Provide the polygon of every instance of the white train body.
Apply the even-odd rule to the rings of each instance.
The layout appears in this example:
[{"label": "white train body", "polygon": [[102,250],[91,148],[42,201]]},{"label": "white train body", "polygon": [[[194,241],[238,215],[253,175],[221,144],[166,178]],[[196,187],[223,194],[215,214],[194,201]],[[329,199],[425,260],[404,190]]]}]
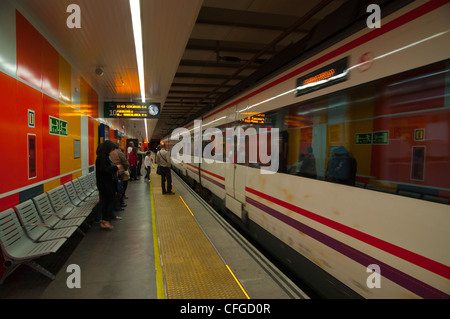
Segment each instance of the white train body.
[{"label": "white train body", "polygon": [[[290,140],[294,135],[313,149],[316,156],[317,179],[287,173],[263,174],[258,166],[225,163],[220,161],[196,163],[187,163],[174,159],[174,168],[212,193],[228,210],[247,223],[254,223],[295,252],[360,296],[367,298],[450,298],[450,206],[445,202],[450,196],[450,144],[450,3],[443,1],[415,1],[383,19],[379,29],[366,28],[335,44],[219,107],[201,118],[204,128],[234,126],[245,124],[242,120],[254,114],[269,114],[278,120],[282,116],[288,137],[286,166],[293,170],[293,159],[306,146]],[[437,107],[367,116],[365,108],[354,107],[341,112],[329,104],[319,111],[321,98],[336,99],[335,92],[364,92],[367,83],[378,83],[393,76],[437,64],[443,65],[444,97],[435,98],[443,103]],[[383,158],[383,146],[373,142],[367,145],[355,145],[360,133],[388,131],[387,147],[402,149],[402,141],[392,129],[393,121],[399,122],[410,116],[425,119],[423,124],[428,144],[419,144],[421,131],[404,153],[411,157],[411,147],[417,147],[429,157],[424,174],[432,174],[436,164],[444,178],[437,177],[431,182],[409,166],[417,164],[406,163],[402,155],[396,163],[396,154]],[[324,181],[331,147],[344,145],[355,154],[358,165],[356,187]],[[336,62],[348,57],[347,80],[298,96],[293,91],[297,86],[297,79]],[[441,202],[424,200],[428,193],[414,198],[398,194],[416,185],[433,190]],[[381,176],[397,176],[403,169],[411,171],[410,181],[385,181]],[[440,154],[433,161],[433,133],[439,128]],[[286,126],[286,121],[296,114],[301,117],[295,121],[307,119],[308,125]],[[302,269],[293,260],[280,254],[286,264],[301,275]],[[315,102],[310,112],[293,113],[297,104],[300,108],[309,101]],[[393,192],[370,190],[375,181],[380,185],[393,186]],[[391,163],[376,169],[380,176],[375,176],[373,172],[377,159],[384,162],[387,157]],[[439,124],[427,123],[428,116],[442,118]],[[395,124],[406,131],[410,124]],[[334,287],[345,296],[348,290]],[[380,274],[370,272],[367,267],[379,270]],[[431,78],[437,73],[423,71]],[[361,65],[361,61],[368,57],[370,62]],[[428,80],[417,71],[423,82]],[[421,80],[413,78],[402,82]],[[334,103],[347,103],[346,99]],[[177,141],[167,141],[173,146]],[[369,163],[361,158],[372,159]],[[310,137],[303,137],[305,131]]]}]

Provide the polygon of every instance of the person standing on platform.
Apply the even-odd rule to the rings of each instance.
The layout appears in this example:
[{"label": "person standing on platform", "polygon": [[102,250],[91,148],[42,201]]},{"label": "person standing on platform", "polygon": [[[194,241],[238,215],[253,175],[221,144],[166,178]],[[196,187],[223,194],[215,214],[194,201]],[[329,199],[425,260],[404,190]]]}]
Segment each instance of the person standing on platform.
[{"label": "person standing on platform", "polygon": [[[156,162],[161,168],[161,181],[162,193],[164,194],[175,195],[172,191],[171,165],[171,163],[170,152],[166,149],[166,145],[162,144],[159,148],[160,148],[156,156]],[[167,189],[166,186],[166,180],[167,182]]]},{"label": "person standing on platform", "polygon": [[137,171],[136,173],[137,167],[137,148],[135,147],[134,146],[132,150],[129,154],[128,160],[130,165],[130,180],[137,180]]},{"label": "person standing on platform", "polygon": [[[119,156],[119,146],[116,142],[116,149],[113,150],[110,154],[110,158],[112,162],[112,164],[116,166],[120,164],[121,164],[121,162]],[[124,209],[120,207],[120,199],[122,195],[122,194],[116,192],[114,202],[114,211],[123,211]],[[122,181],[123,171],[122,172],[118,172],[118,176],[117,179]],[[114,220],[115,216],[113,216]]]},{"label": "person standing on platform", "polygon": [[138,148],[137,151],[137,176],[142,176],[141,169],[142,169],[142,165],[145,159],[146,153]]},{"label": "person standing on platform", "polygon": [[129,145],[127,149],[127,158],[128,158],[133,149],[134,145],[134,143],[135,142],[131,141],[130,140]]},{"label": "person standing on platform", "polygon": [[153,160],[151,156],[151,152],[149,151],[146,153],[145,160],[144,164],[146,169],[146,174],[144,179],[150,181],[150,177],[151,169],[153,166]]},{"label": "person standing on platform", "polygon": [[107,140],[98,148],[98,156],[95,162],[97,187],[99,192],[100,204],[102,214],[100,224],[101,228],[111,230],[114,228],[110,223],[113,217],[114,201],[116,191],[114,179],[117,178],[118,171],[123,171],[123,165],[113,165],[113,164],[110,158],[111,154],[117,147],[117,145],[111,141]]},{"label": "person standing on platform", "polygon": [[120,163],[124,168],[124,172],[121,176],[124,191],[121,195],[120,201],[120,205],[121,207],[125,207],[127,206],[124,201],[127,197],[126,198],[126,193],[128,182],[130,178],[130,174],[128,170],[130,166],[125,154],[124,153],[124,149],[123,147],[119,147],[118,153],[120,161]]}]

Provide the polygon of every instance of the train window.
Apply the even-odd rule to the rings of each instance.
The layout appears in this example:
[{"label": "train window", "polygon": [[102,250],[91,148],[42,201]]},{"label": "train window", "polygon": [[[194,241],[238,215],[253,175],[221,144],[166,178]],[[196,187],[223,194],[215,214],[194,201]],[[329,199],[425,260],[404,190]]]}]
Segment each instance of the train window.
[{"label": "train window", "polygon": [[[448,96],[450,79],[449,61],[444,61],[345,90],[286,107],[284,111],[277,110],[277,116],[284,116],[283,123],[277,118],[276,125],[282,124],[280,142],[280,161],[285,162],[285,172],[290,174],[419,198],[445,203],[449,203],[450,195],[450,115],[450,100]],[[279,172],[284,172],[281,164]]]},{"label": "train window", "polygon": [[[286,172],[285,160],[287,149],[287,132],[285,132],[285,127],[284,120],[287,109],[283,108],[272,112],[264,113],[249,113],[248,117],[241,120],[232,128],[241,127],[246,135],[241,136],[241,147],[238,151],[236,144],[235,147],[235,154],[240,154],[241,160],[235,155],[235,161],[239,164],[245,165],[256,168],[263,166],[271,166],[272,139],[276,137],[272,135],[272,128],[279,128],[280,134],[278,142],[279,146],[279,167],[278,172]],[[265,134],[261,134],[261,129],[265,129]],[[234,143],[237,144],[237,139]]]}]

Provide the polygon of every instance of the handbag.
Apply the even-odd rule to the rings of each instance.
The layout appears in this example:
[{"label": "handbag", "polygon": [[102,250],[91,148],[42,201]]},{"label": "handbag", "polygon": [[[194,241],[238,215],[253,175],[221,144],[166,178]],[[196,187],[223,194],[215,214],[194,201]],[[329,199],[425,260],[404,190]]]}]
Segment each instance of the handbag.
[{"label": "handbag", "polygon": [[159,175],[161,175],[161,167],[162,166],[158,165],[156,173]]},{"label": "handbag", "polygon": [[122,176],[122,181],[128,181],[130,178],[130,174],[128,170],[125,170]]}]

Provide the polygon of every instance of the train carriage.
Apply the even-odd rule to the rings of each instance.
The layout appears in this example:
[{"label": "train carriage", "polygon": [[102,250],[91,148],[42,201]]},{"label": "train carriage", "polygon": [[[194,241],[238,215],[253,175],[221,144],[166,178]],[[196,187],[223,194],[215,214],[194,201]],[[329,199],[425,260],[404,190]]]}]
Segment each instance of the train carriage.
[{"label": "train carriage", "polygon": [[[365,28],[308,58],[299,58],[295,64],[201,117],[202,131],[214,126],[223,134],[222,145],[216,146],[215,152],[222,148],[223,160],[198,161],[193,155],[189,163],[174,159],[174,168],[193,184],[202,186],[217,206],[235,218],[243,228],[301,278],[325,297],[404,298],[449,298],[450,290],[450,207],[450,5],[447,1],[415,1],[383,19],[379,29]],[[260,158],[249,161],[251,135],[256,135],[258,155],[262,146],[279,161],[276,173],[263,175],[261,170],[269,165]],[[234,155],[244,154],[244,162],[228,157],[226,144],[233,143]],[[226,131],[241,127],[246,134],[227,139]],[[180,140],[168,137],[166,141],[173,147]],[[206,137],[201,148],[214,141]],[[262,128],[269,131],[269,136],[262,138]],[[195,141],[191,134],[191,151]]]}]

